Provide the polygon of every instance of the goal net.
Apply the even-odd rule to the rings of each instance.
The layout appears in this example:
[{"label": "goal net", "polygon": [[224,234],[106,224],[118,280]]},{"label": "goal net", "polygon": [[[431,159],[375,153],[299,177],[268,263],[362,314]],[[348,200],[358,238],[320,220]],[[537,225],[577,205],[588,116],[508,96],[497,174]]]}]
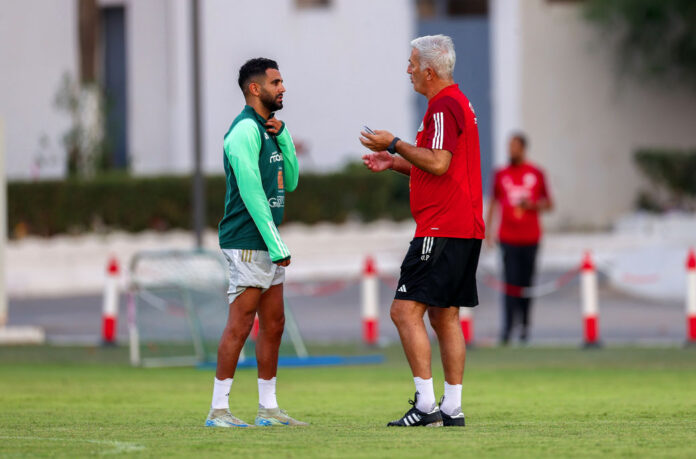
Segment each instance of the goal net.
[{"label": "goal net", "polygon": [[[136,366],[178,366],[214,364],[216,360],[217,346],[227,320],[228,310],[227,288],[228,284],[227,265],[221,254],[204,250],[187,251],[174,250],[170,251],[148,251],[137,253],[131,261],[129,268],[128,320],[130,339],[130,362]],[[279,353],[306,358],[307,352],[292,315],[286,306],[286,328]],[[239,360],[240,366],[253,363],[254,343],[250,338],[246,343]]]}]

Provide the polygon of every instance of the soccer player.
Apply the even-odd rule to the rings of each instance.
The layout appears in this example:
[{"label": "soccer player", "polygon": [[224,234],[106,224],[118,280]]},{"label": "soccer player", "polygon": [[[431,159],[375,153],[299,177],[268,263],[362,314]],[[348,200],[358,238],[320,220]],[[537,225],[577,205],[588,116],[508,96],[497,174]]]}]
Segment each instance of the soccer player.
[{"label": "soccer player", "polygon": [[258,376],[259,405],[255,425],[260,426],[293,425],[308,425],[290,417],[278,407],[276,396],[276,378],[279,348],[284,327],[284,310],[283,295],[284,269],[290,264],[291,254],[281,238],[276,226],[283,220],[285,192],[294,190],[298,182],[298,164],[292,139],[285,124],[273,116],[275,111],[282,109],[285,89],[276,61],[258,57],[248,61],[240,68],[238,82],[247,104],[233,122],[224,139],[223,163],[226,176],[226,190],[224,215],[219,225],[219,243],[229,267],[229,316],[218,347],[217,367],[211,408],[204,425],[214,427],[248,427],[247,423],[230,414],[228,399],[240,353],[253,325],[256,313],[259,317],[259,331],[256,349]]},{"label": "soccer player", "polygon": [[[541,233],[539,213],[552,210],[552,203],[543,172],[540,168],[526,161],[526,152],[527,140],[524,134],[518,133],[511,136],[509,143],[509,165],[495,172],[492,197],[486,219],[486,225],[489,230],[487,244],[493,246],[492,222],[495,211],[499,206],[501,215],[498,235],[503,259],[505,283],[512,286],[527,287],[531,285],[534,276],[536,259]],[[531,298],[524,298],[505,294],[503,308],[503,329],[501,335],[501,345],[508,345],[513,328],[519,323],[520,327],[520,341],[525,344],[529,337]]]},{"label": "soccer player", "polygon": [[[454,82],[452,74],[455,63],[455,51],[451,38],[442,35],[418,37],[411,42],[412,49],[407,68],[415,91],[428,98],[428,107],[413,145],[383,130],[362,133],[361,143],[374,152],[363,157],[364,164],[375,173],[389,169],[410,176],[410,206],[418,227],[402,264],[398,287],[391,308],[391,317],[397,328],[414,378],[416,390],[412,408],[401,418],[387,425],[396,426],[465,426],[465,417],[461,410],[462,379],[465,361],[465,343],[459,322],[459,307],[473,307],[479,304],[475,277],[482,240],[485,234],[482,212],[482,189],[479,144],[476,115],[469,101]],[[424,321],[426,311],[438,339],[445,376],[444,395],[436,404],[431,369],[431,348]]]}]

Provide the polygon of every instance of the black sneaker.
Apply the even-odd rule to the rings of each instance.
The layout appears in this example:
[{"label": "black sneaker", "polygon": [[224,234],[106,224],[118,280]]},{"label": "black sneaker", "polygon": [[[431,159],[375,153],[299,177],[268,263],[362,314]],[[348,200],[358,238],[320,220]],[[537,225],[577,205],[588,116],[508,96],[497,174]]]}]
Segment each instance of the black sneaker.
[{"label": "black sneaker", "polygon": [[433,410],[428,413],[420,411],[415,407],[418,397],[418,392],[416,392],[414,396],[414,400],[408,400],[412,407],[402,418],[388,423],[387,426],[412,427],[418,426],[435,427],[439,427],[443,425],[443,419],[440,412],[439,406],[436,404]]},{"label": "black sneaker", "polygon": [[[456,426],[465,427],[465,415],[461,410],[460,406],[456,411],[457,414],[451,416],[446,414],[444,411],[440,410],[443,423],[444,427],[451,426]],[[444,395],[440,400],[439,406],[441,406],[444,399]]]}]

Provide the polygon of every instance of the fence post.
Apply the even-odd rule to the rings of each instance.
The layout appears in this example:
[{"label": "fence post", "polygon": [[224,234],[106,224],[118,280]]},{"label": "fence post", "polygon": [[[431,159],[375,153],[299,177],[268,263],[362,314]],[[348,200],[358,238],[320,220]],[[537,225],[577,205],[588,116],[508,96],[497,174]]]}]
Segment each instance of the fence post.
[{"label": "fence post", "polygon": [[374,260],[370,255],[365,260],[362,278],[362,288],[361,286],[362,300],[361,304],[362,308],[363,339],[366,344],[371,345],[376,345],[378,338],[378,319],[379,315],[378,308],[378,303],[379,299],[378,292],[378,283],[377,272]]},{"label": "fence post", "polygon": [[586,348],[593,348],[600,347],[599,334],[599,315],[598,290],[596,268],[592,258],[591,254],[588,250],[584,256],[581,267],[581,290],[582,312],[584,327],[584,341],[583,346]]},{"label": "fence post", "polygon": [[686,311],[687,331],[686,346],[696,346],[696,252],[692,247],[688,254],[686,263],[687,275]]},{"label": "fence post", "polygon": [[473,323],[472,312],[471,308],[465,307],[459,307],[459,318],[464,339],[467,345],[472,345],[474,338],[474,330]]},{"label": "fence post", "polygon": [[120,271],[119,263],[116,257],[111,257],[107,266],[107,274],[104,287],[102,317],[102,345],[114,345],[116,341],[118,311],[119,295],[119,286],[118,286]]}]

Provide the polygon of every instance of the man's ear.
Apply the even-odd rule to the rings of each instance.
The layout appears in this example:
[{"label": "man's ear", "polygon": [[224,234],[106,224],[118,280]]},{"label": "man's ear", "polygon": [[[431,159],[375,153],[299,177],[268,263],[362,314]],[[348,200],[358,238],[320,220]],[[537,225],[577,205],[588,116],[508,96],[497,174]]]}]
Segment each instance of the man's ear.
[{"label": "man's ear", "polygon": [[426,68],[426,79],[428,80],[432,80],[434,77],[435,73],[430,67]]},{"label": "man's ear", "polygon": [[249,93],[255,96],[259,96],[260,94],[260,86],[258,83],[254,82],[250,82],[248,87],[249,89]]}]

